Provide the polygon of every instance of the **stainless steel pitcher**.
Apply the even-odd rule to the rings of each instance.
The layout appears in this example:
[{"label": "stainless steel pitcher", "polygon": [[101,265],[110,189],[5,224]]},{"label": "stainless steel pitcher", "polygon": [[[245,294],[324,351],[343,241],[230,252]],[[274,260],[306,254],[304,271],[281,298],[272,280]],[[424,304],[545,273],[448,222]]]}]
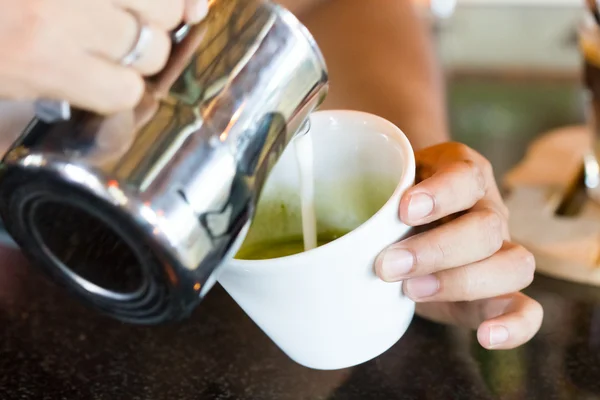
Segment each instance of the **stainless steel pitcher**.
[{"label": "stainless steel pitcher", "polygon": [[213,0],[206,20],[181,34],[166,68],[148,82],[148,91],[137,109],[105,117],[74,109],[68,120],[46,123],[36,117],[3,158],[0,173],[0,212],[6,228],[32,262],[85,303],[122,321],[149,324],[181,318],[189,314],[216,281],[219,265],[236,251],[245,234],[266,176],[293,135],[305,128],[310,113],[323,101],[327,88],[327,74],[324,60],[310,34],[291,13],[269,2],[254,0]]}]

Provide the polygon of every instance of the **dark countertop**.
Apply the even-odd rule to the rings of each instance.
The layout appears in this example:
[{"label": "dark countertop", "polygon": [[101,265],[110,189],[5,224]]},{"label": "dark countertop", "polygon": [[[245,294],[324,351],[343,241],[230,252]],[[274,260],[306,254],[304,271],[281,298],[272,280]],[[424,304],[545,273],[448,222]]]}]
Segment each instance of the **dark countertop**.
[{"label": "dark countertop", "polygon": [[[5,248],[0,250],[0,399],[89,399],[126,400],[174,399],[274,399],[278,400],[319,399],[419,399],[542,399],[600,399],[600,289],[560,282],[539,275],[528,293],[542,303],[545,309],[545,319],[540,333],[528,344],[515,350],[490,352],[479,348],[473,332],[438,325],[416,318],[405,336],[392,348],[377,359],[348,370],[327,372],[310,370],[293,363],[265,336],[220,287],[214,288],[189,320],[175,325],[156,327],[128,326],[91,312],[72,300],[29,268],[17,252]],[[541,130],[578,121],[577,100],[571,86],[541,84],[529,88],[530,98],[522,95],[523,84],[486,84],[468,82],[450,87],[453,121],[458,138],[476,147],[496,163],[498,177],[523,154],[526,143]]]},{"label": "dark countertop", "polygon": [[529,292],[545,305],[546,317],[541,331],[527,346],[511,351],[491,352],[480,349],[473,334],[460,329],[438,325],[416,318],[405,336],[391,349],[376,359],[348,370],[323,372],[306,369],[289,360],[253,323],[220,287],[215,288],[191,318],[176,325],[156,327],[128,326],[95,314],[76,303],[24,266],[24,262],[16,252],[4,249],[0,254],[6,262],[0,269],[0,398],[4,400],[19,399],[130,399],[278,399],[420,399],[600,399],[600,289],[587,288],[539,277]]}]

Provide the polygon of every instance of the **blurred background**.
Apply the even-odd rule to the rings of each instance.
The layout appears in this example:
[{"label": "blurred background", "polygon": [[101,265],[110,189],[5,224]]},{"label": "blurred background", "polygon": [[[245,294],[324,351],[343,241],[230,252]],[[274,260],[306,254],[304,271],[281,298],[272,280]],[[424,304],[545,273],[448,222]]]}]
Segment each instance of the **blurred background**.
[{"label": "blurred background", "polygon": [[438,52],[448,80],[448,101],[454,138],[470,145],[490,158],[495,167],[498,179],[523,156],[527,145],[538,134],[556,127],[583,122],[583,93],[580,86],[581,64],[577,43],[576,31],[583,14],[584,0],[414,0],[422,6],[435,34]]},{"label": "blurred background", "polygon": [[[579,125],[585,123],[585,100],[582,88],[582,58],[578,48],[577,31],[583,15],[584,0],[416,0],[423,8],[424,16],[430,20],[438,51],[447,79],[448,106],[454,139],[465,142],[492,160],[499,183],[507,171],[520,161],[532,140],[549,130],[568,125]],[[516,350],[501,352],[486,352],[471,341],[471,359],[465,363],[473,365],[483,383],[485,395],[476,395],[474,391],[458,398],[545,399],[600,399],[600,290],[594,287],[569,283],[538,275],[532,287],[526,291],[544,305],[545,317],[541,331],[529,344]],[[454,330],[455,344],[468,335],[459,330]]]}]

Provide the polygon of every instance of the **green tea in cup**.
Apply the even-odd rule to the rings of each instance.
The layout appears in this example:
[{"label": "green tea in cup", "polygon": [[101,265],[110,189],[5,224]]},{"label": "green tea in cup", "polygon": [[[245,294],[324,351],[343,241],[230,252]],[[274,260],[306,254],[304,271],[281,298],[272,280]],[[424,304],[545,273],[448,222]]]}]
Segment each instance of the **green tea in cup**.
[{"label": "green tea in cup", "polygon": [[[237,253],[236,258],[244,260],[263,260],[288,256],[304,252],[305,251],[304,240],[302,236],[286,238],[278,240],[268,241],[251,245],[243,246]],[[347,233],[347,232],[332,233],[323,233],[317,235],[317,248],[335,240]]]},{"label": "green tea in cup", "polygon": [[314,179],[315,248],[304,251],[302,186],[294,143],[287,147],[269,175],[257,204],[254,218],[236,257],[226,261],[219,276],[219,282],[255,323],[292,359],[308,368],[327,369],[346,368],[369,360],[390,348],[406,332],[414,313],[414,301],[403,295],[401,282],[385,282],[377,277],[373,268],[373,261],[381,250],[410,233],[410,228],[401,222],[398,216],[398,205],[405,190],[413,184],[415,173],[414,156],[409,142],[400,130],[387,121],[369,114],[349,111],[324,111],[311,114],[311,127]]}]

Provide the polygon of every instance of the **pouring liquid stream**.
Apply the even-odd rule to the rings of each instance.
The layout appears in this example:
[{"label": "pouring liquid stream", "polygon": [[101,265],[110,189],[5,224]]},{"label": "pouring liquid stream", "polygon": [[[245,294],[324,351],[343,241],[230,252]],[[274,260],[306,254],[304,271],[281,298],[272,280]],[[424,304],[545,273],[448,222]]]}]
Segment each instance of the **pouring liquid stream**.
[{"label": "pouring liquid stream", "polygon": [[300,181],[300,191],[302,226],[304,251],[308,251],[317,247],[317,236],[316,217],[314,196],[314,161],[312,135],[309,131],[297,137],[294,141],[295,153],[298,166]]}]

